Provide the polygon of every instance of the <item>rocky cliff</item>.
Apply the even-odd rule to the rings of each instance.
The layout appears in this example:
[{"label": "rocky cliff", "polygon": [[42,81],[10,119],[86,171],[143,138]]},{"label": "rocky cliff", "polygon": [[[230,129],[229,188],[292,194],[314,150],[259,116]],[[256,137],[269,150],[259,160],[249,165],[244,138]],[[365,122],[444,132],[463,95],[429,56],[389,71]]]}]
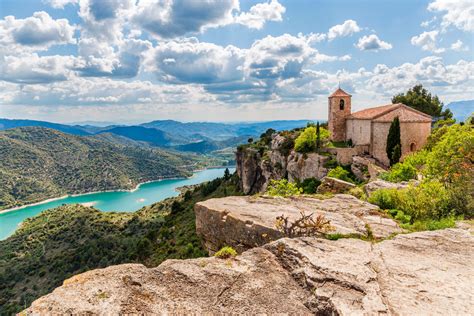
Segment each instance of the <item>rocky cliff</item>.
[{"label": "rocky cliff", "polygon": [[285,238],[251,249],[236,257],[228,259],[208,258],[181,260],[168,260],[156,268],[148,268],[138,264],[128,264],[90,271],[67,280],[52,293],[37,300],[24,313],[28,315],[59,314],[96,315],[101,314],[246,314],[351,315],[473,315],[474,287],[472,280],[474,269],[471,263],[474,259],[474,237],[467,231],[459,229],[446,230],[399,235],[392,239],[376,243],[355,239],[341,239],[336,241],[307,237],[291,239]]},{"label": "rocky cliff", "polygon": [[257,148],[249,146],[239,148],[236,154],[237,172],[239,176],[241,189],[246,194],[252,194],[265,191],[268,185],[270,180],[275,179],[288,178],[289,181],[302,181],[308,178],[314,178],[321,179],[329,172],[325,165],[331,158],[331,157],[314,153],[302,154],[294,151],[291,138],[283,136],[279,134],[274,134],[268,148],[261,147]]}]

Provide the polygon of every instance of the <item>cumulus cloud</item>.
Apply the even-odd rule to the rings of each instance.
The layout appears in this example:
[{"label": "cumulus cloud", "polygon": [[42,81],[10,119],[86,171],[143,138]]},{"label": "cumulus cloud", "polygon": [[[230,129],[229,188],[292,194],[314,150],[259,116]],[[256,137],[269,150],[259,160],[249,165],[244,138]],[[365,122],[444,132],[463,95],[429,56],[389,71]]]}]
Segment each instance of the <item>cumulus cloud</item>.
[{"label": "cumulus cloud", "polygon": [[328,40],[332,40],[338,37],[345,37],[361,31],[361,29],[358,25],[356,21],[352,20],[346,20],[343,24],[337,25],[334,26],[329,29],[327,36]]},{"label": "cumulus cloud", "polygon": [[47,12],[42,11],[33,13],[33,16],[23,19],[17,19],[13,16],[7,16],[2,20],[0,20],[0,47],[6,51],[9,47],[12,52],[20,46],[27,47],[31,47],[27,50],[43,50],[53,45],[75,43],[74,32],[76,27],[69,24],[68,19],[60,19],[54,20]]},{"label": "cumulus cloud", "polygon": [[5,56],[0,62],[0,80],[16,83],[25,84],[31,84],[48,83],[56,81],[66,81],[72,74],[70,69],[73,68],[75,62],[75,58],[71,56],[38,56],[36,53],[19,56]]},{"label": "cumulus cloud", "polygon": [[470,0],[436,0],[428,5],[428,10],[442,13],[442,20],[441,25],[445,28],[451,26],[453,26],[461,30],[468,32],[474,32],[474,1]]},{"label": "cumulus cloud", "polygon": [[450,47],[451,49],[452,50],[460,52],[461,51],[468,51],[468,49],[461,40],[457,40],[456,42],[452,43]]},{"label": "cumulus cloud", "polygon": [[391,44],[386,42],[379,39],[377,35],[373,34],[372,34],[368,36],[364,36],[358,40],[359,41],[355,46],[361,50],[376,50],[374,51],[383,50],[388,50],[392,49],[392,45]]},{"label": "cumulus cloud", "polygon": [[201,83],[205,84],[212,83],[229,81],[242,79],[242,75],[243,51],[237,47],[231,46],[224,47],[209,43],[203,43],[196,40],[198,39],[187,39],[189,40],[164,42],[157,45],[155,49],[151,51],[147,64],[147,69],[156,73],[160,79],[167,82],[196,83]]},{"label": "cumulus cloud", "polygon": [[411,44],[415,46],[418,46],[422,48],[422,50],[429,51],[436,53],[441,53],[445,51],[445,49],[437,47],[437,38],[439,34],[439,31],[435,30],[433,31],[427,32],[423,32],[423,33],[417,36],[412,37],[411,40]]},{"label": "cumulus cloud", "polygon": [[277,0],[272,0],[271,2],[263,3],[259,3],[255,5],[250,8],[249,12],[244,12],[239,15],[235,17],[235,22],[241,24],[245,25],[250,28],[261,29],[267,21],[282,21],[282,17],[286,10],[286,8],[280,4]]},{"label": "cumulus cloud", "polygon": [[63,9],[66,5],[71,4],[76,4],[80,1],[78,0],[43,0],[43,2],[47,3],[56,9]]}]

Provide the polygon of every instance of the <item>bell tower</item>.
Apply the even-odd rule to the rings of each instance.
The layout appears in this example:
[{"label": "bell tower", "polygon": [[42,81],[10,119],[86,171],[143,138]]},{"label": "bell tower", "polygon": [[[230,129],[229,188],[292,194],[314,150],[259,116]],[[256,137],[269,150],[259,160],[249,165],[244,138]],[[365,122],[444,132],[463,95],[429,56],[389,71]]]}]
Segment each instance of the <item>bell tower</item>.
[{"label": "bell tower", "polygon": [[352,96],[344,91],[340,87],[328,97],[328,128],[331,134],[331,140],[336,141],[346,141],[346,118],[351,115],[351,98]]}]

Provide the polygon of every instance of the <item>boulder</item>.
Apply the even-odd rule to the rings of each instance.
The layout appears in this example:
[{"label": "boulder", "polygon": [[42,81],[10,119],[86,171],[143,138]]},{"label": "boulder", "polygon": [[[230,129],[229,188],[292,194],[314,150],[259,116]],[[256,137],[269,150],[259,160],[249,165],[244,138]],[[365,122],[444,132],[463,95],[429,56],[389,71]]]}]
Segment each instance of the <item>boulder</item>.
[{"label": "boulder", "polygon": [[307,214],[322,215],[329,221],[333,229],[330,233],[348,235],[355,235],[367,237],[371,234],[376,238],[384,238],[401,231],[396,222],[382,214],[378,207],[349,195],[340,194],[330,198],[322,199],[305,196],[300,196],[289,198],[284,198],[236,196],[214,199],[196,203],[195,208],[197,233],[203,240],[205,248],[212,254],[224,246],[232,246],[240,253],[248,249],[260,246],[284,236],[275,226],[277,216],[286,215],[292,223],[301,216],[301,212]]},{"label": "boulder", "polygon": [[366,193],[367,197],[371,197],[372,193],[380,189],[401,189],[406,188],[410,185],[415,185],[415,186],[419,184],[419,181],[417,181],[413,180],[409,182],[403,181],[404,182],[395,183],[379,179],[375,180],[368,183],[364,186],[364,192]]},{"label": "boulder", "polygon": [[374,244],[354,239],[342,239],[337,242],[314,238],[283,239],[263,246],[276,255],[280,263],[293,277],[299,285],[315,295],[306,304],[315,314],[326,315],[377,315],[381,314],[394,315],[474,315],[474,283],[472,279],[474,267],[471,263],[474,259],[474,238],[469,232],[457,229],[446,230],[399,235],[392,239]]},{"label": "boulder", "polygon": [[125,264],[87,272],[73,277],[51,293],[35,301],[23,313],[27,315],[172,314],[236,314],[351,315],[474,315],[474,285],[472,278],[474,271],[474,237],[467,231],[459,229],[404,234],[375,244],[357,239],[340,239],[336,241],[309,237],[291,239],[285,238],[245,252],[233,259],[204,258],[183,260],[168,260],[155,268],[148,268],[139,264]]},{"label": "boulder", "polygon": [[174,315],[275,314],[311,315],[310,311],[304,304],[310,294],[299,286],[287,272],[281,267],[273,254],[266,250],[258,248],[245,253],[237,258],[225,260],[216,258],[207,258],[184,260],[167,260],[156,268],[149,269],[139,264],[126,264],[90,271],[73,277],[65,281],[63,285],[47,295],[37,300],[25,311],[25,315]]},{"label": "boulder", "polygon": [[298,180],[302,181],[309,178],[314,178],[321,179],[328,174],[328,169],[324,167],[325,162],[329,161],[329,157],[313,153],[302,154],[293,151],[288,158],[287,166],[288,178],[289,182],[294,182]]},{"label": "boulder", "polygon": [[361,181],[368,181],[370,176],[368,170],[368,166],[371,164],[375,164],[375,160],[374,158],[359,156],[352,156],[351,170],[356,177]]},{"label": "boulder", "polygon": [[370,178],[371,181],[377,180],[379,178],[380,174],[384,173],[386,170],[379,166],[374,163],[370,163],[368,166],[368,171]]},{"label": "boulder", "polygon": [[321,184],[319,185],[317,189],[317,193],[321,194],[330,193],[346,193],[351,189],[356,187],[357,186],[353,184],[342,180],[326,176],[322,180]]}]

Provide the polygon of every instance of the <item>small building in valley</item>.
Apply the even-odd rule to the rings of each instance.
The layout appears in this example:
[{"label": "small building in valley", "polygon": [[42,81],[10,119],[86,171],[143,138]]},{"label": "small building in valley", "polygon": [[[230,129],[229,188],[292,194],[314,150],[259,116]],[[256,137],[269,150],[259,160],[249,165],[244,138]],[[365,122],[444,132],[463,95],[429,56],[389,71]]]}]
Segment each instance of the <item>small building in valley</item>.
[{"label": "small building in valley", "polygon": [[359,147],[364,146],[370,155],[384,165],[389,165],[389,160],[386,153],[386,144],[390,126],[394,118],[398,117],[400,122],[400,130],[402,158],[409,153],[418,150],[426,143],[427,139],[431,132],[432,117],[426,114],[400,103],[396,104],[390,104],[366,109],[352,113],[351,110],[351,96],[339,87],[335,92],[330,95],[328,99],[328,128],[331,133],[332,141],[338,142],[351,141],[354,147]]}]

